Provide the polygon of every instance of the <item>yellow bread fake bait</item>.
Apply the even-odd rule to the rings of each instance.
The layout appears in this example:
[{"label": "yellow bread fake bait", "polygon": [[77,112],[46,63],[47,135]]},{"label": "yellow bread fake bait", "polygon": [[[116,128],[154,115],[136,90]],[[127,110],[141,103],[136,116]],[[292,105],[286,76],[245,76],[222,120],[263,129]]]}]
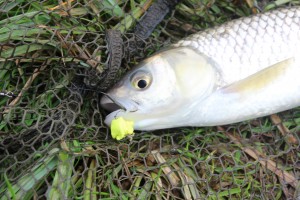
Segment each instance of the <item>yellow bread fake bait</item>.
[{"label": "yellow bread fake bait", "polygon": [[118,117],[120,118],[113,119],[111,125],[111,134],[114,139],[119,140],[123,139],[124,138],[129,135],[132,135],[134,130],[133,128],[134,126],[134,122],[132,121],[123,120],[125,119],[122,117]]}]

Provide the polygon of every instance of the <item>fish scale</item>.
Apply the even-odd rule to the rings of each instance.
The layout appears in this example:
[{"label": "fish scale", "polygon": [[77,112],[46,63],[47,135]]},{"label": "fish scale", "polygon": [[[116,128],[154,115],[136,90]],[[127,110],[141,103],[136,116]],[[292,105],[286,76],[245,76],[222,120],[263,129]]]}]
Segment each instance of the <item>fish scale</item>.
[{"label": "fish scale", "polygon": [[299,52],[300,38],[300,7],[296,7],[294,8],[287,8],[275,10],[268,13],[255,15],[250,17],[234,20],[226,23],[216,28],[211,28],[199,33],[194,34],[174,44],[173,47],[191,47],[211,58],[217,63],[218,70],[222,75],[224,83],[225,84],[231,83],[246,77],[280,61],[293,56],[295,52]]}]

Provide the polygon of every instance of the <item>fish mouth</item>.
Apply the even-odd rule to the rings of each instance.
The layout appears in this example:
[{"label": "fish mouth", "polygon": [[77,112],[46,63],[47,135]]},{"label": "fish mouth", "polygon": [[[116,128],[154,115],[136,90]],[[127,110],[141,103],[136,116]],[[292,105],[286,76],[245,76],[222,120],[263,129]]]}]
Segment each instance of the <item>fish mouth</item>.
[{"label": "fish mouth", "polygon": [[100,103],[101,107],[106,110],[110,112],[121,111],[121,110],[125,112],[134,112],[138,110],[138,105],[136,102],[126,98],[115,97],[111,95],[106,94],[101,98]]},{"label": "fish mouth", "polygon": [[108,95],[105,95],[101,98],[100,103],[101,107],[106,110],[110,112],[113,112],[118,110],[122,110],[126,111],[126,108],[121,104],[113,98],[112,97]]},{"label": "fish mouth", "polygon": [[111,121],[116,118],[120,116],[122,116],[129,112],[134,112],[138,110],[138,106],[136,102],[132,101],[129,99],[122,98],[116,97],[106,94],[101,98],[100,103],[101,107],[106,110],[110,112],[111,113],[107,115],[104,121],[105,124],[109,126],[111,125]]}]

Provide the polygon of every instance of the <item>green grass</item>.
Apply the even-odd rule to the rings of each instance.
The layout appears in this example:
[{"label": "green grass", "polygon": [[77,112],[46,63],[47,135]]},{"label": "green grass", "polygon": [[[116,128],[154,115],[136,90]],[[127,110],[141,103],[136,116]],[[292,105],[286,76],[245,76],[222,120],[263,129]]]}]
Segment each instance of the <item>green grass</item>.
[{"label": "green grass", "polygon": [[[59,149],[51,149],[53,150],[49,151],[49,156],[41,158],[41,159],[37,161],[35,165],[30,169],[30,171],[25,174],[19,179],[18,179],[16,183],[12,185],[7,178],[7,174],[4,174],[6,182],[6,186],[4,185],[0,188],[1,194],[2,192],[1,199],[1,200],[10,199],[31,199],[34,191],[41,181],[43,182],[45,177],[47,177],[51,171],[55,169],[57,165],[58,159],[57,157],[52,155],[59,151]],[[5,190],[7,186],[8,190]]]},{"label": "green grass", "polygon": [[[80,105],[75,106],[67,101],[67,110],[62,105],[71,94],[68,87],[76,74],[82,74],[82,70],[91,67],[81,53],[85,52],[103,68],[107,57],[104,34],[106,29],[119,29],[124,35],[130,31],[153,2],[152,0],[141,0],[119,1],[115,0],[93,1],[72,1],[59,8],[57,1],[6,1],[0,0],[0,8],[7,12],[0,14],[0,90],[22,95],[16,103],[9,97],[0,97],[1,116],[0,127],[0,143],[7,135],[16,137],[29,128],[35,129],[45,121],[52,118],[54,112],[72,110],[76,115],[64,136],[58,139],[52,131],[53,141],[45,142],[31,152],[0,159],[0,199],[31,199],[42,197],[53,199],[69,198],[74,199],[179,199],[284,199],[286,194],[285,186],[292,194],[296,187],[284,184],[282,177],[260,162],[261,160],[274,161],[279,169],[288,175],[298,172],[293,166],[299,162],[299,153],[295,144],[289,143],[288,137],[283,137],[277,127],[273,125],[269,117],[224,127],[223,131],[216,128],[185,128],[148,133],[136,134],[132,141],[126,139],[119,142],[108,139],[107,130],[103,125],[103,117],[94,93],[88,95]],[[146,41],[146,55],[151,54],[166,43],[171,43],[187,35],[225,22],[235,18],[250,15],[258,10],[243,1],[211,0],[184,0],[176,9],[175,13],[156,28],[150,39]],[[299,108],[282,114],[283,124],[299,139],[300,112]],[[299,5],[299,1],[287,0],[277,0],[264,5],[264,10],[274,9],[276,6]],[[125,64],[131,66],[142,59],[144,55],[137,55]],[[257,151],[266,157],[256,157],[248,153]],[[79,66],[69,67],[70,62],[79,62]],[[238,139],[238,143],[233,141],[232,137]],[[256,5],[257,1],[249,1]]]}]

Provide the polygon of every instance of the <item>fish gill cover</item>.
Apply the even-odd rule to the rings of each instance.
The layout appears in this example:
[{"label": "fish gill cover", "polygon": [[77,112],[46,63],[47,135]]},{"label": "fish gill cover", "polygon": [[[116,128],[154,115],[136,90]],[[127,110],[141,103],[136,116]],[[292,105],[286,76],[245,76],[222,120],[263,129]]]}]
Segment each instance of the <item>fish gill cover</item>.
[{"label": "fish gill cover", "polygon": [[68,0],[64,1],[46,0],[16,0],[8,1],[0,0],[0,199],[194,199],[293,199],[300,198],[300,166],[299,135],[300,115],[299,108],[262,118],[227,126],[203,128],[184,128],[142,133],[136,133],[134,137],[118,141],[112,139],[109,130],[103,123],[106,112],[99,107],[99,97],[111,86],[132,66],[161,48],[188,35],[225,22],[229,20],[280,7],[299,5],[299,1],[287,0],[283,1],[229,0],[185,0],[179,1],[157,0]]}]

